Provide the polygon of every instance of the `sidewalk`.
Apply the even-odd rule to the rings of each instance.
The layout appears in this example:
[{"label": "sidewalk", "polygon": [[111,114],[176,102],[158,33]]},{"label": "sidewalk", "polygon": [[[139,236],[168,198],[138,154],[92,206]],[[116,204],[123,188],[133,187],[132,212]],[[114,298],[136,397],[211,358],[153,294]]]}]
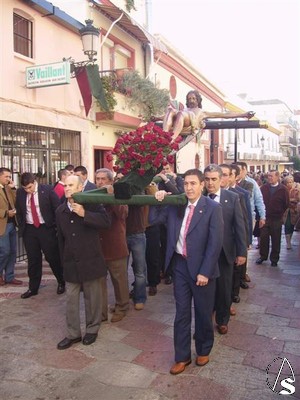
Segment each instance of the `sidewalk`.
[{"label": "sidewalk", "polygon": [[[235,305],[237,315],[231,318],[228,335],[215,334],[215,344],[208,364],[202,368],[194,365],[195,353],[193,349],[193,363],[181,374],[175,377],[168,373],[174,360],[173,345],[173,322],[175,310],[171,285],[159,284],[157,296],[149,297],[144,311],[134,311],[132,304],[128,317],[117,323],[106,322],[102,324],[97,341],[92,346],[85,346],[80,343],[64,351],[56,350],[56,344],[65,337],[64,320],[65,295],[57,296],[56,283],[48,269],[45,265],[42,285],[39,295],[26,300],[20,299],[20,294],[27,289],[26,263],[17,264],[16,277],[24,281],[23,287],[0,286],[1,319],[0,324],[0,400],[9,400],[185,400],[255,400],[276,399],[283,388],[279,382],[290,376],[285,363],[274,392],[268,387],[266,380],[273,386],[283,358],[287,358],[295,374],[295,393],[287,398],[300,399],[300,270],[299,249],[300,231],[293,235],[293,250],[287,250],[283,236],[281,257],[278,268],[271,267],[269,262],[259,265],[254,264],[259,252],[254,249],[249,252],[248,270],[252,280],[248,290],[241,289],[241,302]],[[110,289],[110,304],[114,300]],[[266,370],[269,364],[270,368],[268,376]]]}]

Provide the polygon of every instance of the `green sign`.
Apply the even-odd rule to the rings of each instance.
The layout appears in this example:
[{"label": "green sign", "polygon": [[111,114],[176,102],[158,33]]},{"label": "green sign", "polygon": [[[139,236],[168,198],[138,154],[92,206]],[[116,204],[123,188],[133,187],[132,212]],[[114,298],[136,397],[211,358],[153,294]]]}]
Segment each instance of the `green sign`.
[{"label": "green sign", "polygon": [[58,85],[69,84],[70,82],[70,64],[67,60],[62,62],[40,65],[26,68],[26,87],[29,88],[45,87]]}]

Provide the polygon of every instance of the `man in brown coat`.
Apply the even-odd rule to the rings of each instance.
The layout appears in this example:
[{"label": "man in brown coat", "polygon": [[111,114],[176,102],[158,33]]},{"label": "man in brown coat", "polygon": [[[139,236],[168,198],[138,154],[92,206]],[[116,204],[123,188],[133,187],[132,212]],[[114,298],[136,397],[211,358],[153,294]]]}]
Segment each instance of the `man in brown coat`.
[{"label": "man in brown coat", "polygon": [[[100,229],[100,237],[102,249],[108,270],[110,275],[114,290],[115,298],[115,304],[111,322],[118,322],[124,318],[129,308],[129,293],[128,282],[127,261],[128,251],[126,239],[126,219],[128,215],[128,205],[108,205],[104,207],[111,218],[111,229]],[[113,193],[113,175],[112,171],[106,168],[102,168],[97,170],[95,174],[97,188],[106,188],[109,193]],[[107,290],[107,275],[101,278],[102,292],[102,320],[108,320]]]},{"label": "man in brown coat", "polygon": [[66,283],[66,291],[67,295],[66,308],[67,336],[56,347],[61,350],[66,349],[75,343],[81,341],[80,316],[80,292],[82,287],[84,297],[86,318],[86,333],[82,340],[84,345],[89,345],[95,342],[100,327],[102,310],[101,305],[101,279],[107,272],[104,258],[101,249],[99,233],[100,228],[110,228],[110,218],[103,207],[99,205],[82,205],[74,202],[72,195],[77,192],[81,192],[83,188],[83,184],[81,178],[75,175],[70,175],[65,182],[65,192],[66,202],[57,208],[56,214],[58,237],[61,257],[64,269],[64,276]]},{"label": "man in brown coat", "polygon": [[[16,193],[13,182],[11,180],[11,171],[7,168],[2,167],[0,170],[0,286],[6,284],[21,285],[22,281],[15,279],[14,274],[14,270],[16,259],[16,212],[15,207]],[[2,277],[4,273],[6,277]]]}]

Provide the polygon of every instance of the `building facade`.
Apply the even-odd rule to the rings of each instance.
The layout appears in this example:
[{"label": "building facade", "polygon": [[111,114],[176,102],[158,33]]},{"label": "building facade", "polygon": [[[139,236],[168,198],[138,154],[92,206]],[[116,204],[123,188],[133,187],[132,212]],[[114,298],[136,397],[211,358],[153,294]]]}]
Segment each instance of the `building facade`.
[{"label": "building facade", "polygon": [[[160,37],[151,35],[145,28],[145,24],[138,24],[124,9],[125,2],[118,2],[119,8],[109,0],[98,1],[76,0],[72,2],[37,0],[0,1],[0,17],[2,34],[0,38],[0,54],[2,62],[0,66],[0,165],[12,168],[17,185],[21,173],[28,171],[35,173],[40,180],[53,184],[57,178],[57,171],[68,163],[87,166],[91,181],[96,168],[113,166],[106,159],[106,155],[113,147],[121,132],[135,129],[144,122],[139,105],[129,107],[127,96],[121,93],[113,93],[117,103],[109,113],[103,110],[95,98],[87,115],[84,102],[74,72],[73,67],[88,59],[83,54],[79,30],[84,27],[86,18],[93,20],[93,25],[101,30],[95,63],[99,66],[100,76],[112,76],[118,80],[125,71],[138,71],[143,78],[149,78],[158,89],[167,89],[170,94],[170,101],[184,107],[187,92],[196,88],[203,96],[203,109],[210,111],[227,111],[228,103],[224,94],[213,83],[209,81],[170,43]],[[196,167],[202,169],[210,162],[219,163],[230,159],[232,131],[214,130],[205,130],[201,140],[195,139],[177,154],[177,172],[183,172],[189,168]],[[72,71],[69,83],[33,87],[28,84],[28,71],[40,66],[48,67],[63,60]],[[250,133],[242,144],[243,132],[239,131],[239,159],[248,158],[250,141],[257,162],[250,164],[257,169],[262,151],[262,133]],[[139,1],[141,17],[147,19],[147,2]],[[270,139],[273,147],[277,150],[277,144]],[[249,110],[248,105],[240,111]],[[266,148],[268,138],[264,135]]]}]

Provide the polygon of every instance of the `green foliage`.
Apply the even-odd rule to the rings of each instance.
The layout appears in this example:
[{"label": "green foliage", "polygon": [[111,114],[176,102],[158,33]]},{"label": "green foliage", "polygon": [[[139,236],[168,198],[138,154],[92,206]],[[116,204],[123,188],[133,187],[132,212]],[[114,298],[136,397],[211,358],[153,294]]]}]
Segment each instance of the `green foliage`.
[{"label": "green foliage", "polygon": [[300,171],[300,160],[299,156],[292,156],[291,158],[290,156],[290,161],[293,162],[294,166],[293,164],[294,170]]},{"label": "green foliage", "polygon": [[142,117],[147,121],[151,120],[151,117],[157,116],[161,116],[164,112],[169,102],[169,93],[167,89],[160,89],[156,88],[153,82],[148,79],[142,78],[138,71],[129,71],[124,74],[123,79],[118,84],[117,90],[127,96],[128,106],[132,108],[138,106]]},{"label": "green foliage", "polygon": [[130,12],[132,9],[136,11],[134,0],[125,0],[125,5],[127,12],[131,13]]},{"label": "green foliage", "polygon": [[[114,80],[113,76],[109,75],[106,75],[101,77],[101,80],[105,97],[108,106],[108,111],[110,111],[110,112],[114,110],[114,108],[117,104],[117,102],[114,96]],[[103,110],[106,111],[107,111],[107,110]]]}]

